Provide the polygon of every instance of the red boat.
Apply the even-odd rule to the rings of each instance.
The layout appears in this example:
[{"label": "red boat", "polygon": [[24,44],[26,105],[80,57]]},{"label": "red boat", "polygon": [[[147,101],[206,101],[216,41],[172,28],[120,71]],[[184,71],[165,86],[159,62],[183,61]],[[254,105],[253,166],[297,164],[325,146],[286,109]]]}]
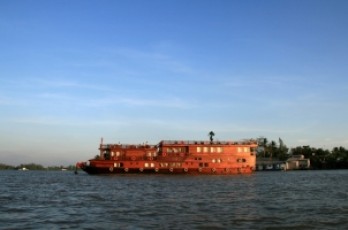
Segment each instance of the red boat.
[{"label": "red boat", "polygon": [[256,167],[256,155],[257,141],[252,140],[236,141],[169,141],[163,140],[157,145],[152,145],[144,144],[140,145],[120,144],[103,144],[102,140],[99,149],[101,153],[94,158],[86,162],[76,163],[76,167],[81,169],[90,174],[110,174],[143,173],[180,174],[239,174],[252,173]]}]

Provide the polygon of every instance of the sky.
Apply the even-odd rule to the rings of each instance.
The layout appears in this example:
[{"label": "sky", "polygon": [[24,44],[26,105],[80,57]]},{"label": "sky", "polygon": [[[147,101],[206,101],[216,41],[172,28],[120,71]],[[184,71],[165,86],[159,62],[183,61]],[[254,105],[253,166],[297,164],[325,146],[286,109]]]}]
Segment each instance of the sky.
[{"label": "sky", "polygon": [[339,146],[348,147],[348,1],[306,0],[224,0],[148,0],[95,0],[42,0],[0,0],[0,163],[15,165],[32,162],[47,165],[70,165],[96,156],[102,136],[105,143],[145,143],[156,144],[162,140],[208,140],[208,132],[214,131],[216,140],[236,140],[262,137],[277,141],[281,138],[288,148],[306,145],[317,148],[331,149]]}]

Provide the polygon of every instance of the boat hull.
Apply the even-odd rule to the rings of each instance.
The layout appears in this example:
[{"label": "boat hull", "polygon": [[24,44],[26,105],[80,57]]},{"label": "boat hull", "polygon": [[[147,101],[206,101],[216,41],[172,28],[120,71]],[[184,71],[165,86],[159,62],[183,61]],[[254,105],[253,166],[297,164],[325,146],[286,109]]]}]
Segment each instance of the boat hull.
[{"label": "boat hull", "polygon": [[109,171],[109,169],[99,168],[85,168],[87,169],[82,169],[89,174],[94,175],[101,174],[186,174],[190,175],[195,174],[195,175],[199,174],[220,175],[229,175],[244,174],[248,174],[252,173],[252,170],[248,169],[235,169],[228,171],[223,170],[225,169],[219,170],[217,170],[214,172],[210,170],[205,170],[199,171],[198,169],[185,171],[182,169],[178,169],[171,171],[162,169],[162,170],[155,171],[153,170],[147,169],[143,171],[142,172],[137,169],[132,169],[127,172],[123,170],[115,170],[112,172]]},{"label": "boat hull", "polygon": [[105,167],[101,167],[85,166],[80,168],[88,174],[127,174],[186,174],[190,175],[194,174],[225,175],[245,174],[249,174],[254,171],[252,167],[234,168],[123,168]]}]

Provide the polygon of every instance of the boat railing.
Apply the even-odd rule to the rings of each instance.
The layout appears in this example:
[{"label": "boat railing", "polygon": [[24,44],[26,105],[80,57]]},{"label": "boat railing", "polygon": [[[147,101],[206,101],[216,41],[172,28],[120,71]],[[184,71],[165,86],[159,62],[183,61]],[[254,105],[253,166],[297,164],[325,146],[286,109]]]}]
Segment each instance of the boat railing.
[{"label": "boat railing", "polygon": [[175,140],[164,140],[159,144],[168,145],[211,145],[209,144],[216,145],[250,145],[257,144],[257,141],[253,139],[249,139],[251,140],[230,141],[195,141],[191,140],[187,141]]},{"label": "boat railing", "polygon": [[257,141],[253,139],[249,139],[251,140],[230,141],[209,141],[189,140],[163,140],[157,145],[141,144],[135,145],[137,144],[102,144],[100,145],[100,149],[154,149],[158,147],[160,145],[257,145]]},{"label": "boat railing", "polygon": [[156,145],[140,144],[137,145],[133,144],[101,144],[100,147],[100,149],[112,149],[116,148],[123,149],[132,149],[141,148],[150,149],[158,147]]}]

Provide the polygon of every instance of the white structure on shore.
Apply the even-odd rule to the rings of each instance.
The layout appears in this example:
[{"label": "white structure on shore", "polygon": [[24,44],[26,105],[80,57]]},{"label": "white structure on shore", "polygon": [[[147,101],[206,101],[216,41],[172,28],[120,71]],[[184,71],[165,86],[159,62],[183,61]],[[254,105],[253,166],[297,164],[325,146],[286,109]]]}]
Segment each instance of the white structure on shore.
[{"label": "white structure on shore", "polygon": [[308,159],[304,158],[304,155],[294,155],[285,161],[281,161],[273,159],[267,158],[258,158],[256,164],[256,170],[259,171],[268,171],[289,170],[293,170],[310,169],[310,159]]},{"label": "white structure on shore", "polygon": [[294,155],[288,159],[285,163],[286,163],[286,170],[306,169],[309,169],[310,167],[310,159],[308,159],[304,158],[304,155]]}]

